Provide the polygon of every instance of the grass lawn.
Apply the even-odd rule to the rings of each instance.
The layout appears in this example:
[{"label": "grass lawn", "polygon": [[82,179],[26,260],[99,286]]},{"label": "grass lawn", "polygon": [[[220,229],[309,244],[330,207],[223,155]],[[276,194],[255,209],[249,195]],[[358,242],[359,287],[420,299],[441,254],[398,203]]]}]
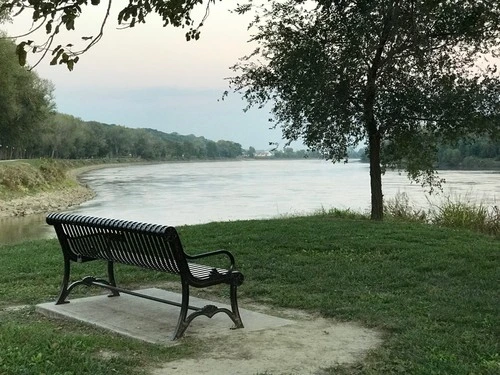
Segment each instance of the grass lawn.
[{"label": "grass lawn", "polygon": [[[245,274],[245,282],[239,290],[241,307],[245,307],[245,300],[285,308],[301,309],[343,321],[354,321],[384,331],[384,345],[370,353],[365,362],[348,368],[342,367],[329,369],[332,374],[500,374],[500,241],[496,238],[463,230],[448,229],[418,223],[396,222],[374,222],[364,219],[339,218],[327,215],[207,224],[178,228],[188,253],[227,248],[235,255],[239,269]],[[148,345],[75,323],[51,320],[34,313],[31,308],[17,311],[4,310],[0,312],[0,374],[139,374],[147,371],[147,366],[194,355],[203,348],[203,344],[190,339],[175,347]],[[0,248],[0,308],[20,304],[32,305],[56,299],[62,272],[62,257],[56,240],[43,240]],[[121,286],[159,285],[173,278],[164,274],[117,266],[117,281]],[[105,266],[91,265],[73,268],[81,270],[81,274],[103,274]],[[100,291],[80,287],[71,296]]]}]

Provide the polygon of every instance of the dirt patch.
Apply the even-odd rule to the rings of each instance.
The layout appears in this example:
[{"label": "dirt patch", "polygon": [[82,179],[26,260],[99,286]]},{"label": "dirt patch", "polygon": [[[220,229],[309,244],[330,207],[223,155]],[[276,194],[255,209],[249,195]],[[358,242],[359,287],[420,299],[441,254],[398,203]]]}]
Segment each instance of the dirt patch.
[{"label": "dirt patch", "polygon": [[161,367],[150,371],[154,375],[170,375],[183,374],[216,375],[226,374],[237,375],[251,375],[262,374],[283,375],[298,374],[302,375],[315,374],[323,374],[325,369],[340,365],[352,364],[362,361],[368,352],[382,344],[382,335],[378,332],[353,323],[341,323],[301,313],[295,316],[296,324],[261,331],[247,332],[243,329],[234,331],[229,335],[220,340],[212,340],[207,346],[207,350],[194,358],[170,362]]}]

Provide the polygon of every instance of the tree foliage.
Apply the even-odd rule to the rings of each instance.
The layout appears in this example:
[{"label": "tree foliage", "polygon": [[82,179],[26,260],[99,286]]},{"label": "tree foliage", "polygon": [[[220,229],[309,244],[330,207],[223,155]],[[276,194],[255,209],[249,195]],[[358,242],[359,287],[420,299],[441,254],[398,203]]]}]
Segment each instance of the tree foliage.
[{"label": "tree foliage", "polygon": [[38,128],[36,135],[24,138],[23,142],[15,144],[16,150],[27,150],[23,153],[16,153],[12,157],[39,158],[37,157],[70,159],[105,158],[139,158],[149,160],[183,160],[236,158],[241,156],[243,151],[239,143],[224,140],[214,141],[194,135],[182,135],[175,133],[166,133],[152,129],[135,129],[113,124],[106,124],[94,121],[85,121],[70,115],[57,113],[45,121],[44,125]]},{"label": "tree foliage", "polygon": [[0,146],[2,153],[13,153],[12,148],[22,144],[31,137],[35,137],[40,127],[50,115],[54,107],[52,94],[53,88],[50,82],[39,78],[34,72],[27,71],[18,64],[15,55],[15,43],[6,39],[0,39]]},{"label": "tree foliage", "polygon": [[[90,7],[95,7],[101,5],[101,0],[50,0],[1,0],[5,2],[0,4],[0,14],[6,12],[11,15],[16,16],[29,11],[33,21],[33,27],[24,36],[28,36],[38,29],[46,30],[47,39],[42,42],[38,42],[32,39],[26,39],[19,42],[17,49],[20,64],[25,65],[28,52],[42,55],[35,66],[46,56],[50,56],[50,64],[66,64],[71,71],[82,55],[103,38],[105,26],[111,13],[112,0],[104,0],[101,21],[96,24],[96,34],[91,36],[82,34],[81,38],[87,43],[82,47],[75,46],[72,42],[65,45],[58,44],[57,40],[58,34],[65,30],[70,31],[76,30],[79,17]],[[123,27],[132,27],[145,22],[152,13],[160,16],[164,26],[171,25],[175,27],[187,28],[186,40],[198,39],[200,35],[200,28],[208,15],[210,6],[217,0],[129,0],[118,13],[117,22]],[[198,6],[205,6],[205,13],[198,22],[192,18],[191,13]]]},{"label": "tree foliage", "polygon": [[[315,7],[292,0],[284,1],[272,1],[270,5],[259,8],[251,27],[253,31],[252,41],[258,45],[253,54],[244,57],[233,68],[237,75],[230,80],[232,90],[242,94],[249,104],[262,107],[270,101],[272,121],[282,128],[284,136],[290,140],[302,139],[309,148],[318,150],[333,161],[345,160],[348,148],[366,141],[369,150],[373,219],[383,219],[382,173],[386,167],[404,168],[411,178],[432,186],[440,181],[435,178],[434,169],[438,144],[454,142],[462,138],[480,135],[499,137],[500,83],[495,66],[486,62],[487,58],[499,56],[500,23],[500,2],[484,0],[467,1],[340,0],[319,1]],[[240,14],[249,11],[253,5],[248,4],[238,7]]]},{"label": "tree foliage", "polygon": [[472,142],[460,141],[454,146],[445,146],[439,147],[437,164],[439,168],[464,169],[500,169],[500,138],[495,141],[487,138],[478,138]]},{"label": "tree foliage", "polygon": [[4,4],[6,0],[0,0],[0,24],[5,22],[10,21],[10,15],[8,11],[4,6]]}]

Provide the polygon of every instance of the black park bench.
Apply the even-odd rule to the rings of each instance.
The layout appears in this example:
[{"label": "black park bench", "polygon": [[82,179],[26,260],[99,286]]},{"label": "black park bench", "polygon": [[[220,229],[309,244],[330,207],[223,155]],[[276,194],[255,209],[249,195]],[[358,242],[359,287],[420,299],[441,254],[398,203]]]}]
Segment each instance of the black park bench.
[{"label": "black park bench", "polygon": [[[244,275],[235,269],[235,259],[229,251],[219,250],[192,256],[185,253],[178,234],[174,227],[161,225],[77,215],[73,214],[51,213],[46,218],[47,223],[54,226],[64,256],[64,273],[60,293],[55,304],[68,303],[67,298],[73,288],[79,285],[96,286],[108,289],[113,293],[109,296],[119,296],[120,292],[180,307],[180,313],[175,331],[173,335],[173,340],[180,338],[195,317],[202,315],[210,318],[217,313],[222,312],[226,313],[234,323],[234,328],[244,328],[239,312],[237,300],[237,287],[243,283]],[[115,282],[114,263],[119,263],[179,275],[182,287],[182,303],[161,299],[118,287]],[[230,289],[231,310],[210,305],[195,307],[189,305],[190,287],[203,288],[219,284],[228,284]],[[86,262],[94,260],[102,260],[107,262],[107,279],[88,276],[69,284],[71,262]],[[227,258],[228,268],[218,268],[196,263],[201,260],[215,256]],[[195,310],[189,316],[187,310]]]}]

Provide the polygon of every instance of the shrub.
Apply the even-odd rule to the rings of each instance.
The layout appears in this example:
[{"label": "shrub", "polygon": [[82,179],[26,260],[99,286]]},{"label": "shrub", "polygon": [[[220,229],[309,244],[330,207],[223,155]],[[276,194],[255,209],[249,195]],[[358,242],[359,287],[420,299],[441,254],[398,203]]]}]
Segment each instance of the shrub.
[{"label": "shrub", "polygon": [[432,216],[432,223],[443,226],[461,229],[468,229],[485,233],[497,236],[500,235],[500,210],[497,205],[489,208],[482,204],[474,203],[469,200],[464,201],[460,197],[453,201],[448,196],[445,201],[439,206],[436,205]]},{"label": "shrub", "polygon": [[425,211],[420,209],[416,209],[412,206],[409,198],[407,194],[403,192],[404,193],[397,193],[395,197],[387,200],[384,205],[384,213],[391,218],[409,221],[425,222],[427,219],[427,215]]}]

